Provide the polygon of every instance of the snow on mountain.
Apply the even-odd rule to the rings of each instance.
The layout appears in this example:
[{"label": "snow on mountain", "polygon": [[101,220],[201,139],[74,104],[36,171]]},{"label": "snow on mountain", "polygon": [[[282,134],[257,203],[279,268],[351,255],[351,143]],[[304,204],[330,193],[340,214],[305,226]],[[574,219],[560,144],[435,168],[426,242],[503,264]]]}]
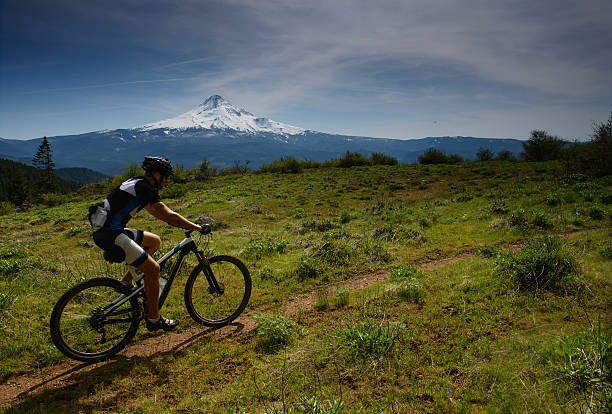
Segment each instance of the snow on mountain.
[{"label": "snow on mountain", "polygon": [[266,118],[258,118],[245,110],[236,107],[218,95],[213,95],[207,99],[197,107],[187,112],[176,117],[144,125],[143,127],[134,128],[146,131],[156,129],[181,129],[194,128],[217,129],[229,129],[251,133],[271,133],[285,135],[292,135],[303,134],[306,130],[298,127],[271,120]]}]

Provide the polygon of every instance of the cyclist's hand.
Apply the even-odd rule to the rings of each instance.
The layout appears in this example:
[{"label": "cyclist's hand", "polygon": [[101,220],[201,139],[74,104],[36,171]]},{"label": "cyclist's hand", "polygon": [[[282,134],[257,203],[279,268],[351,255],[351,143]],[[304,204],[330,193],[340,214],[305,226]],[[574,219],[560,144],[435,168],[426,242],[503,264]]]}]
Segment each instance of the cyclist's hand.
[{"label": "cyclist's hand", "polygon": [[201,228],[200,233],[204,235],[210,234],[212,229],[211,225],[209,224],[204,224],[200,226],[202,227]]}]

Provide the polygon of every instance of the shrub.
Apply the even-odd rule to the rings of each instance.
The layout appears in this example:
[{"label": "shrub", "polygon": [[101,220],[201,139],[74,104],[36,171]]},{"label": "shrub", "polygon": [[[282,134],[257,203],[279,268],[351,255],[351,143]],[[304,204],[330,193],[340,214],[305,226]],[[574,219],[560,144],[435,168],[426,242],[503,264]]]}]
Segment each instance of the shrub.
[{"label": "shrub", "polygon": [[612,386],[612,337],[598,332],[577,333],[563,338],[548,350],[548,362],[551,367],[563,375],[564,379],[577,385],[579,389],[584,390],[591,394],[595,391],[596,405],[603,409],[601,412],[608,412],[610,402],[607,398]]},{"label": "shrub", "polygon": [[373,237],[377,240],[392,242],[406,241],[410,244],[418,244],[426,241],[426,240],[421,229],[405,228],[403,226],[399,226],[388,224],[378,228],[373,233]]},{"label": "shrub", "polygon": [[605,192],[607,193],[603,193],[600,198],[602,203],[605,204],[612,204],[612,192]]},{"label": "shrub", "polygon": [[369,160],[361,154],[359,153],[347,151],[342,157],[337,160],[337,165],[342,168],[347,168],[355,166],[362,166],[370,164]]},{"label": "shrub", "polygon": [[419,280],[422,274],[416,267],[409,265],[404,265],[393,269],[390,273],[390,280],[398,285],[396,292],[397,292],[398,296],[411,302],[416,303],[420,302],[424,295],[424,290]]},{"label": "shrub", "polygon": [[233,175],[244,174],[250,171],[249,170],[248,164],[251,163],[247,160],[244,165],[242,164],[238,161],[234,161],[234,164],[230,167],[221,168],[219,171],[219,175]]},{"label": "shrub", "polygon": [[319,272],[318,267],[319,269],[319,263],[317,259],[305,256],[300,258],[296,271],[296,276],[297,274],[298,279],[302,280],[307,279],[312,279],[316,278]]},{"label": "shrub", "polygon": [[264,238],[257,240],[252,240],[248,243],[243,252],[247,257],[251,257],[256,259],[260,259],[265,256],[269,255],[273,253],[283,253],[285,248],[290,242],[283,240],[277,241],[273,239],[269,238]]},{"label": "shrub", "polygon": [[531,223],[535,226],[544,229],[550,228],[553,226],[552,223],[551,219],[544,213],[536,210],[531,212],[532,220],[531,218]]},{"label": "shrub", "polygon": [[388,356],[394,350],[397,345],[403,324],[395,322],[380,322],[363,320],[345,328],[342,334],[343,342],[347,349],[347,356],[349,360],[358,359],[370,359],[368,358],[380,359]]},{"label": "shrub", "polygon": [[302,164],[293,157],[283,157],[278,160],[272,162],[268,164],[264,164],[260,167],[259,171],[263,173],[298,173],[302,171]]},{"label": "shrub", "polygon": [[260,314],[253,317],[257,323],[255,330],[255,333],[259,340],[259,344],[265,352],[272,353],[277,351],[288,343],[294,333],[295,327],[295,322],[281,315],[269,314]]},{"label": "shrub", "polygon": [[599,220],[603,219],[605,215],[605,211],[601,208],[597,206],[592,206],[587,209],[587,213],[590,218],[595,220]]},{"label": "shrub", "polygon": [[7,215],[12,213],[16,210],[14,205],[11,202],[7,201],[0,201],[0,216],[2,216]]},{"label": "shrub", "polygon": [[349,297],[350,293],[348,289],[346,287],[342,286],[338,286],[335,290],[334,295],[334,305],[338,308],[342,308],[348,305],[349,303]]},{"label": "shrub", "polygon": [[493,246],[486,245],[479,249],[475,251],[475,254],[481,256],[489,258],[492,258],[497,256],[500,250]]},{"label": "shrub", "polygon": [[375,165],[397,165],[398,163],[397,159],[393,157],[380,153],[375,152],[371,154],[370,159],[372,164]]},{"label": "shrub", "polygon": [[324,232],[339,227],[328,219],[324,219],[322,220],[307,220],[302,223],[300,228],[299,233],[302,234],[312,231]]},{"label": "shrub", "polygon": [[517,209],[517,210],[512,211],[510,217],[510,224],[514,226],[523,226],[527,224],[527,216],[525,210],[521,209]]},{"label": "shrub", "polygon": [[345,224],[351,221],[352,218],[349,212],[345,210],[343,210],[340,215],[340,222],[343,224]]},{"label": "shrub", "polygon": [[418,157],[418,162],[421,164],[453,164],[464,161],[462,157],[456,154],[448,155],[437,149],[433,148],[428,148],[423,154]]},{"label": "shrub", "polygon": [[555,193],[551,193],[546,196],[545,199],[546,204],[550,206],[555,206],[561,203],[561,198],[559,194]]},{"label": "shrub", "polygon": [[528,140],[522,143],[524,152],[521,154],[526,161],[539,161],[554,160],[560,158],[562,150],[567,143],[567,142],[555,136],[549,135],[546,131],[540,130],[533,130]]},{"label": "shrub", "polygon": [[612,259],[612,243],[608,242],[608,243],[604,245],[599,247],[598,251],[601,255],[603,257],[608,260]]},{"label": "shrub", "polygon": [[328,308],[329,308],[329,297],[327,289],[317,290],[315,301],[313,305],[313,307],[317,310],[324,310]]},{"label": "shrub", "polygon": [[501,150],[503,151],[499,151],[497,155],[497,159],[501,161],[517,161],[515,154],[508,150]]},{"label": "shrub", "polygon": [[0,319],[1,321],[5,313],[13,302],[15,301],[17,297],[12,291],[7,291],[9,292],[0,292]]},{"label": "shrub", "polygon": [[114,188],[122,183],[127,180],[134,177],[140,176],[144,174],[144,171],[139,163],[132,163],[125,167],[124,171],[120,174],[114,177],[110,182],[110,187]]},{"label": "shrub", "polygon": [[501,201],[500,202],[496,202],[492,203],[489,207],[489,209],[492,213],[501,214],[505,214],[509,212],[509,210],[505,202]]},{"label": "shrub", "polygon": [[203,158],[201,163],[198,168],[196,178],[200,180],[206,181],[217,174],[217,168],[211,165],[210,161],[206,158]]},{"label": "shrub", "polygon": [[272,269],[268,266],[265,266],[260,269],[258,273],[261,280],[273,280],[274,278],[274,273]]},{"label": "shrub", "polygon": [[514,288],[525,291],[533,291],[546,290],[559,293],[563,292],[570,293],[577,291],[579,287],[578,265],[575,259],[566,249],[560,238],[553,236],[539,236],[523,245],[517,252],[503,252],[498,256],[496,264],[498,277],[503,281],[510,284]]},{"label": "shrub", "polygon": [[480,148],[476,153],[476,157],[478,161],[488,161],[492,159],[493,159],[493,152],[489,149],[484,148]]}]

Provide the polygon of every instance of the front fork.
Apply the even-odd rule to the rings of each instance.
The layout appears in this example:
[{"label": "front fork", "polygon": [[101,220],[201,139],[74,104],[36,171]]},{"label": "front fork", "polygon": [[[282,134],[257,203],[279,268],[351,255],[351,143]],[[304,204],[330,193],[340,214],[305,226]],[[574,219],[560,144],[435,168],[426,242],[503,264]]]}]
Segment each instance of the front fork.
[{"label": "front fork", "polygon": [[213,294],[222,295],[224,292],[224,288],[220,285],[215,276],[208,260],[204,255],[202,250],[199,249],[195,251],[195,254],[203,268],[203,272],[209,284],[209,293]]}]

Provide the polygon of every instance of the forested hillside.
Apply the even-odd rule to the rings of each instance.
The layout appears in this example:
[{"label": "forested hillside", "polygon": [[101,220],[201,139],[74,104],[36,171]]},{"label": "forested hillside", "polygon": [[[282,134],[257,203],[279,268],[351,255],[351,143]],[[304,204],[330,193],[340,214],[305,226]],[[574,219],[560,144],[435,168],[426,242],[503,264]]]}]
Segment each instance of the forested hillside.
[{"label": "forested hillside", "polygon": [[[46,192],[44,188],[40,188],[39,185],[43,180],[44,176],[44,172],[36,168],[17,162],[5,159],[0,159],[0,201],[7,201],[11,200],[11,194],[19,192],[26,196],[26,200],[32,197],[36,197],[38,194]],[[55,177],[59,192],[64,193],[68,193],[74,191],[81,186],[77,182],[71,181],[59,177]]]}]

